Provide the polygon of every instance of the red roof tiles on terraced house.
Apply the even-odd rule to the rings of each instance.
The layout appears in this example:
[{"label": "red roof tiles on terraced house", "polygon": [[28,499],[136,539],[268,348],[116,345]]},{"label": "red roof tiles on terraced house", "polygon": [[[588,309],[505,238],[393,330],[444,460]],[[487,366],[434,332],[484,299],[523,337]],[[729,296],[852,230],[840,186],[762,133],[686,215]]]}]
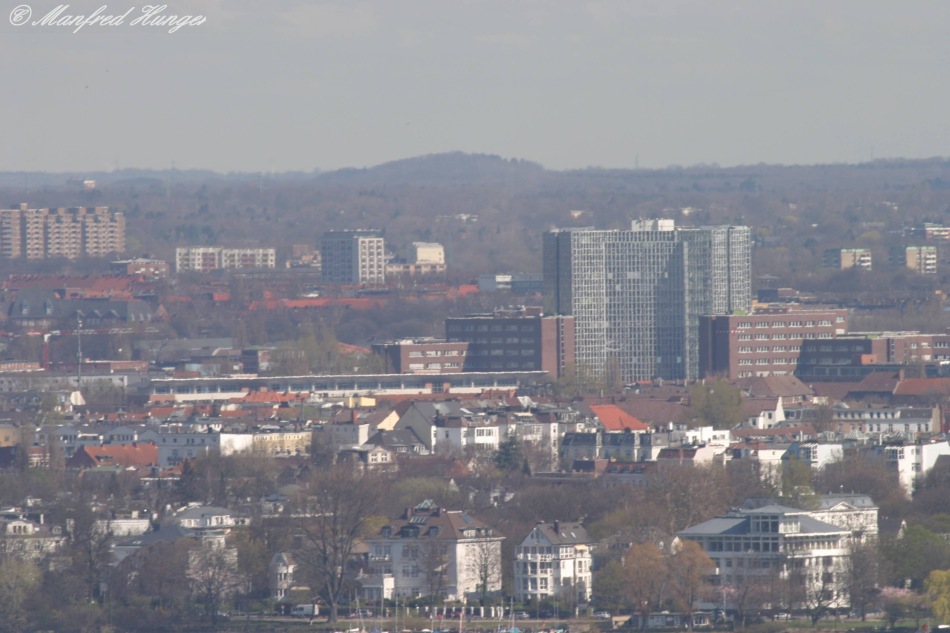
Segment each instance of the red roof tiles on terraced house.
[{"label": "red roof tiles on terraced house", "polygon": [[66,463],[67,467],[74,468],[88,468],[109,466],[141,468],[155,466],[158,462],[158,447],[153,444],[139,444],[135,445],[85,446],[79,448],[76,452]]},{"label": "red roof tiles on terraced house", "polygon": [[650,427],[640,420],[627,413],[615,405],[591,405],[590,408],[608,431],[647,431]]}]

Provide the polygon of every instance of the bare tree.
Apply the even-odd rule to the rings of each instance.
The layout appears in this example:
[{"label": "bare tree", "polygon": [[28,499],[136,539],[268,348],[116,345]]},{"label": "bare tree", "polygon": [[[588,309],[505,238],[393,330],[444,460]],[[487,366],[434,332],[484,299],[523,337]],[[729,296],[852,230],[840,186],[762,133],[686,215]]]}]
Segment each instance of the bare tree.
[{"label": "bare tree", "polygon": [[698,543],[691,541],[683,541],[675,544],[672,554],[668,558],[670,584],[671,594],[682,603],[682,607],[690,616],[690,628],[692,628],[692,613],[697,602],[708,595],[710,587],[709,578],[715,569],[715,564]]},{"label": "bare tree", "polygon": [[2,557],[0,561],[0,631],[13,633],[27,629],[28,613],[26,602],[29,596],[39,587],[41,574],[39,568],[31,561],[10,557]]},{"label": "bare tree", "polygon": [[298,500],[298,513],[303,516],[297,525],[302,540],[297,555],[311,581],[311,586],[319,590],[330,608],[329,621],[337,621],[339,600],[344,594],[355,543],[374,525],[372,517],[384,495],[383,482],[368,472],[362,475],[346,464],[338,464],[315,473],[306,486],[303,497]]},{"label": "bare tree", "polygon": [[663,552],[659,547],[651,543],[632,545],[625,554],[623,562],[626,580],[626,591],[628,602],[641,616],[641,628],[646,629],[647,620],[651,613],[659,610],[668,584],[668,569]]},{"label": "bare tree", "polygon": [[222,609],[222,605],[242,587],[244,579],[238,570],[237,549],[212,541],[200,543],[189,552],[187,576],[194,594],[203,604],[206,615],[210,616],[212,625],[216,625]]},{"label": "bare tree", "polygon": [[420,549],[420,566],[425,578],[425,584],[430,603],[434,606],[444,594],[446,589],[448,565],[449,561],[446,544],[437,540],[429,540]]},{"label": "bare tree", "polygon": [[494,540],[484,540],[474,544],[468,560],[469,572],[476,578],[478,591],[480,600],[484,603],[493,587],[499,586],[502,573],[501,546],[499,542]]},{"label": "bare tree", "polygon": [[74,572],[81,578],[85,586],[87,598],[91,600],[100,598],[100,582],[111,559],[111,545],[112,531],[98,521],[89,506],[81,501],[79,501],[68,510],[67,526],[68,540],[68,548]]}]

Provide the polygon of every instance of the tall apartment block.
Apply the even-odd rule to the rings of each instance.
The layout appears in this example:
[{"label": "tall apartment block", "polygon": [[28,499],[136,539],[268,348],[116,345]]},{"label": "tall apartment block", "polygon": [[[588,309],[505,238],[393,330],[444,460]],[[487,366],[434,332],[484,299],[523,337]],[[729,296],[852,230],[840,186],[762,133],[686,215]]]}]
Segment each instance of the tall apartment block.
[{"label": "tall apartment block", "polygon": [[578,369],[599,376],[613,375],[626,382],[653,379],[693,379],[699,376],[699,316],[706,314],[729,314],[738,310],[748,310],[751,303],[751,240],[748,226],[719,226],[677,229],[673,220],[634,220],[630,230],[567,229],[550,231],[544,235],[543,250],[545,308],[549,313],[575,316],[575,359]]},{"label": "tall apartment block", "polygon": [[11,258],[43,259],[54,257],[63,257],[74,259],[81,257],[100,257],[122,253],[125,249],[125,219],[121,212],[110,211],[107,207],[83,208],[30,209],[26,203],[16,208],[0,210],[0,257]]},{"label": "tall apartment block", "polygon": [[468,343],[463,366],[464,371],[484,372],[495,371],[547,371],[552,378],[559,378],[567,368],[575,364],[575,318],[568,316],[542,316],[542,308],[518,307],[486,313],[446,319],[446,340],[450,343]]},{"label": "tall apartment block", "polygon": [[819,309],[790,305],[764,305],[755,307],[750,314],[734,315],[707,315],[700,318],[700,370],[703,377],[715,375],[730,379],[794,374],[798,368],[804,342],[811,339],[827,340],[847,333],[849,313],[847,309]]},{"label": "tall apartment block", "polygon": [[920,274],[937,274],[938,251],[936,246],[900,246],[889,249],[889,258],[890,262],[893,266],[905,268]]},{"label": "tall apartment block", "polygon": [[236,249],[216,247],[178,247],[176,251],[176,268],[177,272],[188,271],[206,272],[222,269],[268,268],[276,268],[276,249],[270,248],[258,248]]},{"label": "tall apartment block", "polygon": [[840,270],[844,270],[852,268],[857,268],[868,271],[872,270],[872,255],[870,249],[864,248],[838,248],[825,250],[823,254],[823,265],[827,268],[834,268]]},{"label": "tall apartment block", "polygon": [[385,258],[384,239],[379,231],[369,230],[343,230],[326,232],[321,239],[322,280],[326,282],[344,284],[385,284],[386,263]]}]

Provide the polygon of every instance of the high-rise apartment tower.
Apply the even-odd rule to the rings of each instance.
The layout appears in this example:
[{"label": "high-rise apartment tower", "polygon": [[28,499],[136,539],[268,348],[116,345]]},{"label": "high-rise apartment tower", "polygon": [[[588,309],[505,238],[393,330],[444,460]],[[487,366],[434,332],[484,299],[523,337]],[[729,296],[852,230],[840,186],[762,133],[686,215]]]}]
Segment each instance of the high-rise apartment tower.
[{"label": "high-rise apartment tower", "polygon": [[629,382],[652,379],[693,379],[699,376],[699,316],[748,310],[751,304],[750,229],[742,226],[723,226],[676,228],[673,220],[635,220],[630,230],[561,229],[544,234],[543,253],[545,308],[549,313],[575,316],[575,361],[579,372]]}]

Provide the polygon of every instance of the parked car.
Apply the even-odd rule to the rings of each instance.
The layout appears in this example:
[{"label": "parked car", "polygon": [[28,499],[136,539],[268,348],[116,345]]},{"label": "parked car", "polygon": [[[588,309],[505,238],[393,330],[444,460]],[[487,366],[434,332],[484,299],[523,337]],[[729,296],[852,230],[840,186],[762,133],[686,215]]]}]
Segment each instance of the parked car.
[{"label": "parked car", "polygon": [[607,611],[597,611],[593,614],[595,618],[601,620],[611,620],[611,613]]},{"label": "parked car", "polygon": [[530,616],[528,612],[524,611],[516,611],[513,616],[517,619],[528,619]]}]

